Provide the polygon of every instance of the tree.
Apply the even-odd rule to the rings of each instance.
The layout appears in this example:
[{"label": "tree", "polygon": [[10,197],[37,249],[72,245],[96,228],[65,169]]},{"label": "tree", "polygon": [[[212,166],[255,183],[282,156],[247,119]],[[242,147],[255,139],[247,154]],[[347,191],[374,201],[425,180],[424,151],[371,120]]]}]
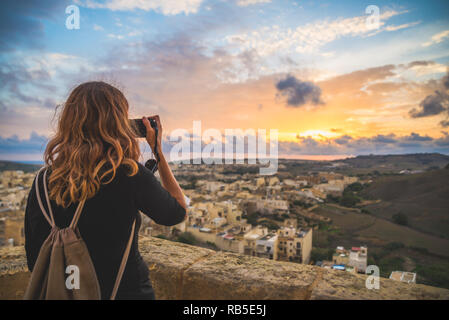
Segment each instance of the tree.
[{"label": "tree", "polygon": [[340,205],[347,207],[353,207],[361,200],[351,192],[345,192],[341,198],[340,201]]},{"label": "tree", "polygon": [[254,226],[258,224],[258,220],[261,216],[261,215],[258,211],[254,212],[245,216],[243,216],[241,217],[247,219],[247,223],[248,223]]},{"label": "tree", "polygon": [[206,244],[210,247],[214,249],[218,249],[217,245],[214,243],[210,241],[206,241]]},{"label": "tree", "polygon": [[193,234],[189,232],[183,232],[178,236],[177,241],[180,242],[193,245],[194,244],[196,243],[196,240]]},{"label": "tree", "polygon": [[300,200],[294,200],[293,203],[293,205],[298,206],[300,206],[307,209],[308,208],[314,205],[311,204]]},{"label": "tree", "polygon": [[384,249],[391,252],[392,251],[393,251],[404,248],[406,246],[403,243],[399,242],[390,242],[384,246]]},{"label": "tree", "polygon": [[363,185],[359,182],[356,182],[351,184],[346,187],[346,190],[356,192],[361,191],[363,189]]},{"label": "tree", "polygon": [[326,199],[327,202],[331,202],[336,203],[340,202],[340,197],[331,195],[332,194],[327,194]]},{"label": "tree", "polygon": [[325,260],[332,260],[332,256],[334,252],[335,251],[331,248],[319,248],[313,247],[311,253],[311,260],[313,260],[315,262]]},{"label": "tree", "polygon": [[188,180],[190,181],[186,184],[184,184],[183,183],[182,188],[187,190],[188,189],[196,189],[197,185],[196,186],[197,182],[197,178],[195,177],[192,178]]},{"label": "tree", "polygon": [[404,213],[400,212],[399,213],[392,215],[392,218],[393,222],[399,225],[404,225],[404,226],[408,225],[408,218]]},{"label": "tree", "polygon": [[266,227],[270,230],[278,230],[279,228],[279,226],[275,223],[271,221],[265,220],[260,223],[261,226]]}]

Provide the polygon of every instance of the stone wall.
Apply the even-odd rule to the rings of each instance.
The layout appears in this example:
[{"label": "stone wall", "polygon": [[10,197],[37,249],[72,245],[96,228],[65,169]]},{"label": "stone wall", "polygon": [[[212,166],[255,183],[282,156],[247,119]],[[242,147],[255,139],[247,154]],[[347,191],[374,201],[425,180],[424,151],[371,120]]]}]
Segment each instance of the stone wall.
[{"label": "stone wall", "polygon": [[[325,269],[314,266],[275,261],[231,253],[219,252],[207,249],[150,237],[141,237],[140,242],[141,253],[149,267],[151,278],[157,299],[302,299],[449,299],[449,290],[416,284],[407,284],[381,278],[379,290],[368,290],[365,286],[366,276]],[[0,299],[21,299],[30,275],[27,270],[23,247],[0,248]]]}]

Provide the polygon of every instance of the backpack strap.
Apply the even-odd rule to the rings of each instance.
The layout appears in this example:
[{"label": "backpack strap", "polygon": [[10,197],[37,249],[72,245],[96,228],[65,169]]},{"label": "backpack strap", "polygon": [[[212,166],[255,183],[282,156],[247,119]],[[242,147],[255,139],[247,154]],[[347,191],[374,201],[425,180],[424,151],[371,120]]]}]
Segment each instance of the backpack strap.
[{"label": "backpack strap", "polygon": [[85,200],[81,200],[78,205],[76,210],[74,214],[74,216],[69,227],[73,229],[75,229],[77,225],[79,218],[85,203]]},{"label": "backpack strap", "polygon": [[[48,167],[42,167],[39,171],[35,180],[35,185],[36,193],[39,205],[42,212],[44,216],[51,226],[55,227],[56,225],[54,221],[54,217],[49,197],[47,185],[46,180],[48,169]],[[42,170],[46,170],[44,172],[43,179],[44,193],[49,213],[45,209],[42,202],[40,194],[38,181],[40,174]],[[81,212],[84,206],[85,200],[81,200],[76,210],[73,218],[70,225],[70,228],[75,229],[77,225]]]},{"label": "backpack strap", "polygon": [[131,231],[130,237],[127,244],[118,272],[116,279],[110,299],[110,300],[114,300],[115,298],[120,284],[125,268],[129,255],[131,247],[133,240],[136,222],[136,220],[134,220]]},{"label": "backpack strap", "polygon": [[[54,219],[52,210],[48,194],[48,191],[46,183],[47,167],[42,167],[39,171],[35,180],[35,185],[36,193],[39,205],[42,212],[44,216],[51,226],[55,227]],[[132,244],[135,231],[136,219],[135,219],[132,225],[131,233],[125,249],[115,282],[112,293],[110,299],[114,300],[116,296],[127,262]],[[39,175],[45,168],[43,180],[45,197],[46,199],[50,214],[48,214],[43,205],[40,195],[39,187],[38,183]],[[80,201],[74,214],[74,216],[69,227],[75,229],[79,220],[81,213],[85,203],[85,200]]]},{"label": "backpack strap", "polygon": [[[46,179],[47,167],[43,166],[38,172],[35,181],[35,186],[36,194],[39,206],[40,206],[41,211],[48,222],[51,226],[51,227],[55,227],[55,223],[54,220],[53,215],[48,197],[48,194],[46,184]],[[39,179],[40,174],[45,168],[44,175],[44,182],[43,180],[44,185],[44,189],[47,201],[47,203],[50,213],[50,215],[48,214],[43,205],[40,194],[38,181]]]}]

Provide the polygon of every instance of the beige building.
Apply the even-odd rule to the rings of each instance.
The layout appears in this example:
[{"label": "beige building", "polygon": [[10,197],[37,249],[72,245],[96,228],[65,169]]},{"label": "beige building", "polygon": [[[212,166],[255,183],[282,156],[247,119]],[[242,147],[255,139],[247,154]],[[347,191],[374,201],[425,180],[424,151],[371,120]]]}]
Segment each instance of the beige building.
[{"label": "beige building", "polygon": [[287,227],[297,228],[298,222],[299,221],[295,218],[287,218],[289,219],[284,219],[284,226]]},{"label": "beige building", "polygon": [[366,272],[367,262],[367,247],[363,246],[359,247],[353,247],[349,250],[347,250],[343,247],[339,246],[336,251],[333,255],[333,259],[332,260],[333,264],[338,265],[345,265],[346,270],[355,272],[364,273]]},{"label": "beige building", "polygon": [[24,229],[24,224],[23,217],[15,218],[5,217],[0,220],[0,224],[3,224],[3,233],[1,236],[5,242],[9,242],[15,246],[21,246],[25,244]]},{"label": "beige building", "polygon": [[213,230],[210,228],[204,227],[200,227],[186,226],[186,232],[190,232],[195,238],[201,242],[205,243],[206,242],[210,242],[215,243],[216,238],[217,234],[217,230]]},{"label": "beige building", "polygon": [[306,230],[298,230],[294,228],[287,227],[283,227],[277,231],[278,237],[274,252],[274,260],[297,262],[307,264],[309,263],[311,254],[312,246],[312,229]]},{"label": "beige building", "polygon": [[283,211],[287,212],[289,209],[289,203],[287,200],[277,199],[265,199],[256,202],[256,207],[258,211],[266,211],[270,212],[279,211]]},{"label": "beige building", "polygon": [[323,178],[327,181],[334,180],[338,180],[343,179],[343,175],[341,174],[336,173],[332,172],[319,172],[319,177],[323,179]]},{"label": "beige building", "polygon": [[234,198],[239,199],[250,199],[254,197],[252,194],[247,191],[242,191],[237,193],[236,193],[234,197]]},{"label": "beige building", "polygon": [[244,252],[243,253],[247,255],[256,256],[256,250],[257,240],[261,239],[264,236],[268,234],[268,228],[260,226],[256,226],[247,232],[243,237],[244,248]]},{"label": "beige building", "polygon": [[346,176],[343,179],[345,186],[347,186],[348,185],[356,182],[360,180],[356,177],[352,177]]},{"label": "beige building", "polygon": [[260,188],[265,186],[265,178],[263,177],[259,177],[261,178],[257,178],[256,181],[256,188]]},{"label": "beige building", "polygon": [[349,259],[349,253],[342,247],[337,247],[337,249],[333,256],[332,260],[333,264],[340,265],[348,265]]},{"label": "beige building", "polygon": [[217,235],[215,242],[215,244],[219,249],[233,252],[242,254],[244,250],[244,245],[243,241],[231,235],[225,234],[221,234],[223,235]]},{"label": "beige building", "polygon": [[233,201],[227,200],[229,201],[217,202],[209,202],[203,206],[199,206],[195,207],[204,211],[205,211],[206,215],[209,219],[220,218],[226,218],[227,222],[231,224],[236,224],[240,223],[242,219],[241,217],[243,213],[238,207],[237,205],[232,202]]},{"label": "beige building", "polygon": [[274,176],[275,177],[271,177],[268,181],[268,186],[270,186],[279,185],[280,183],[280,181],[278,177]]},{"label": "beige building", "polygon": [[315,185],[313,188],[320,191],[320,192],[324,194],[341,195],[344,190],[345,186],[343,182],[343,180],[332,180],[328,183]]},{"label": "beige building", "polygon": [[285,187],[296,188],[298,186],[296,182],[297,181],[295,181],[291,179],[285,179],[284,181],[283,179],[282,185]]}]

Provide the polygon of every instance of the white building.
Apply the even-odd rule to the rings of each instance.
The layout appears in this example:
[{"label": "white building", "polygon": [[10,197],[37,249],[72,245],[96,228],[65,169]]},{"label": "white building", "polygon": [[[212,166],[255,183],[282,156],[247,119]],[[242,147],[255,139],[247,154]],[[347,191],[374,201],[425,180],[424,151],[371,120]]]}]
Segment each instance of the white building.
[{"label": "white building", "polygon": [[260,210],[265,209],[269,211],[277,210],[281,210],[288,211],[289,209],[289,205],[288,201],[284,200],[272,199],[266,199],[262,200],[256,202],[257,210]]},{"label": "white building", "polygon": [[416,283],[416,273],[400,271],[393,271],[390,276],[389,278],[396,281],[399,281],[407,283]]},{"label": "white building", "polygon": [[364,273],[366,272],[367,262],[367,247],[352,247],[349,256],[349,260],[348,265],[355,268],[357,272]]},{"label": "white building", "polygon": [[256,241],[256,246],[255,253],[256,251],[256,256],[271,259],[273,259],[274,253],[275,244],[278,237],[276,234],[268,234],[257,240]]},{"label": "white building", "polygon": [[224,190],[225,186],[225,184],[220,182],[212,181],[207,181],[204,185],[205,190],[209,192],[215,192],[219,191]]}]

